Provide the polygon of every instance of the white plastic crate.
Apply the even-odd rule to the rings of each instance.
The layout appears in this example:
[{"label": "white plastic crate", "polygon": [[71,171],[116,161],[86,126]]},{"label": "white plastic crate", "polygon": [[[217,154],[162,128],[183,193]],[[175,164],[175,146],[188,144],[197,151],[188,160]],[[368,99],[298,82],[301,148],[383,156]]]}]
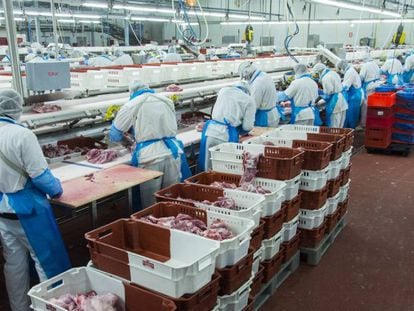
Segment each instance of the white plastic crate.
[{"label": "white plastic crate", "polygon": [[328,208],[326,214],[327,215],[331,215],[335,213],[337,209],[339,201],[341,194],[339,191],[336,196],[327,199]]},{"label": "white plastic crate", "polygon": [[289,201],[296,197],[298,195],[299,191],[300,183],[302,174],[300,174],[292,179],[283,181],[286,183],[285,194],[285,200]]},{"label": "white plastic crate", "polygon": [[351,180],[349,180],[347,184],[341,187],[340,186],[338,203],[341,203],[345,201],[348,195],[348,193],[350,185]]},{"label": "white plastic crate", "polygon": [[282,238],[283,230],[281,230],[271,238],[266,240],[263,240],[262,244],[263,250],[262,261],[271,259],[279,252],[280,246],[282,242]]},{"label": "white plastic crate", "polygon": [[335,179],[340,175],[341,167],[342,169],[343,156],[340,157],[340,158],[334,161],[331,161],[328,167],[329,167],[329,169],[328,180]]},{"label": "white plastic crate", "polygon": [[291,240],[296,234],[299,221],[299,215],[297,216],[289,222],[283,224],[283,237],[282,242],[286,242]]},{"label": "white plastic crate", "polygon": [[103,294],[112,293],[118,296],[123,303],[125,303],[125,291],[123,283],[120,279],[117,279],[91,268],[85,267],[74,268],[47,280],[33,287],[28,293],[31,299],[31,308],[36,311],[54,310],[57,311],[67,311],[65,309],[49,302],[50,298],[58,298],[65,294],[77,294],[89,292],[93,290],[98,294]]},{"label": "white plastic crate", "polygon": [[225,161],[242,164],[243,160],[243,151],[247,151],[254,155],[263,154],[265,149],[264,145],[249,144],[229,143],[224,143],[213,147],[209,149],[211,155],[211,159],[214,163],[214,160]]},{"label": "white plastic crate", "polygon": [[330,169],[329,165],[328,167],[324,168],[326,169],[316,171],[306,170],[302,170],[302,173],[300,183],[300,188],[301,190],[310,191],[316,191],[322,189],[326,184],[328,180]]},{"label": "white plastic crate", "polygon": [[258,272],[260,267],[260,262],[262,261],[263,255],[263,247],[261,247],[255,252],[253,258],[252,274],[253,278]]},{"label": "white plastic crate", "polygon": [[295,131],[281,130],[279,128],[272,130],[265,133],[261,136],[266,140],[264,141],[270,141],[267,139],[288,139],[292,140],[296,139],[299,140],[308,140],[306,132]]},{"label": "white plastic crate", "polygon": [[293,131],[309,133],[319,133],[319,128],[318,126],[302,125],[292,124],[288,124],[286,125],[282,125],[277,128],[277,130],[284,131]]},{"label": "white plastic crate", "polygon": [[352,154],[353,148],[352,146],[350,149],[344,152],[343,153],[342,161],[341,165],[341,169],[345,169],[349,166]]},{"label": "white plastic crate", "polygon": [[285,182],[271,179],[259,178],[255,178],[253,183],[257,186],[260,186],[265,189],[272,192],[267,194],[262,194],[264,197],[263,209],[262,210],[261,217],[271,216],[278,212],[281,208],[282,203],[285,199],[285,194],[286,184]]},{"label": "white plastic crate", "polygon": [[251,279],[243,285],[237,290],[233,293],[229,295],[221,296],[218,297],[219,306],[219,310],[224,311],[239,311],[243,310],[243,308],[247,306],[250,291],[250,287],[252,283]]},{"label": "white plastic crate", "polygon": [[317,210],[311,210],[301,209],[300,212],[298,227],[304,229],[311,230],[315,228],[318,228],[323,222],[327,211],[328,205],[329,204],[325,204],[323,207]]},{"label": "white plastic crate", "polygon": [[108,72],[100,70],[89,70],[86,72],[71,72],[71,88],[75,89],[86,90],[100,90],[108,87]]},{"label": "white plastic crate", "polygon": [[206,210],[215,212],[219,214],[228,215],[250,219],[254,221],[254,229],[258,226],[260,222],[260,216],[263,209],[264,203],[264,199],[263,195],[232,189],[224,189],[224,196],[230,198],[234,200],[236,204],[237,210],[232,210],[224,208],[214,206],[202,203],[193,203],[198,207]]}]

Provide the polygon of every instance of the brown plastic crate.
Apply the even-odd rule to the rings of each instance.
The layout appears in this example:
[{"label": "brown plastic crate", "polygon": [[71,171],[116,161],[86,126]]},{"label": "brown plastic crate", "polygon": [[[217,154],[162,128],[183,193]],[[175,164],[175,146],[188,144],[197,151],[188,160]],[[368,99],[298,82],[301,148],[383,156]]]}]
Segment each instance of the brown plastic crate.
[{"label": "brown plastic crate", "polygon": [[328,195],[328,185],[325,186],[325,187],[320,190],[314,191],[309,191],[299,190],[302,194],[301,205],[301,209],[315,210],[321,208],[326,203]]},{"label": "brown plastic crate", "polygon": [[285,215],[284,218],[284,223],[288,222],[292,220],[299,214],[299,210],[301,205],[301,201],[302,195],[299,191],[298,195],[291,200],[282,202],[282,207],[284,210]]},{"label": "brown plastic crate", "polygon": [[338,209],[340,209],[340,213],[339,220],[343,218],[347,211],[349,203],[349,195],[344,202],[340,203],[339,204]]},{"label": "brown plastic crate", "polygon": [[250,297],[254,299],[260,291],[261,289],[264,277],[264,266],[262,265],[261,264],[257,273],[254,278],[251,286]]},{"label": "brown plastic crate", "polygon": [[318,245],[322,240],[325,234],[326,224],[326,219],[319,227],[311,230],[304,229],[300,229],[301,236],[300,245],[302,247],[310,248],[314,248],[318,246]]},{"label": "brown plastic crate", "polygon": [[330,160],[333,161],[339,159],[342,155],[345,149],[346,141],[346,136],[340,135],[331,134],[317,133],[309,133],[307,134],[308,140],[326,142],[332,144],[331,155],[331,156]]},{"label": "brown plastic crate", "polygon": [[148,310],[159,311],[172,311],[179,310],[174,302],[172,298],[163,295],[145,288],[133,283],[129,283],[123,282],[125,291],[125,310],[128,311],[134,310],[137,311],[144,311]]},{"label": "brown plastic crate", "polygon": [[329,180],[328,183],[328,193],[327,197],[330,198],[331,198],[338,194],[341,184],[343,177],[342,172],[341,170],[341,174],[335,179]]},{"label": "brown plastic crate", "polygon": [[252,297],[253,296],[249,296],[248,304],[247,305],[243,310],[244,311],[254,311],[254,307],[255,301]]},{"label": "brown plastic crate", "polygon": [[283,225],[284,219],[284,210],[281,209],[276,213],[274,215],[261,218],[262,221],[264,221],[264,234],[263,239],[267,240],[271,238],[281,230]]},{"label": "brown plastic crate", "polygon": [[185,183],[190,183],[195,184],[206,185],[208,186],[217,181],[220,182],[225,182],[234,184],[239,185],[241,179],[241,175],[239,175],[224,173],[213,171],[206,171],[201,173],[200,173],[189,178],[185,180]]},{"label": "brown plastic crate", "polygon": [[297,149],[288,148],[280,147],[274,147],[266,146],[264,151],[264,155],[260,157],[258,167],[258,172],[257,177],[280,180],[289,180],[295,177],[301,173],[302,168],[304,161],[304,156],[305,152],[301,150]]},{"label": "brown plastic crate", "polygon": [[353,145],[354,139],[354,135],[355,131],[353,129],[345,128],[336,128],[324,127],[320,127],[320,133],[331,134],[344,136],[346,137],[345,144],[345,151],[350,149]]},{"label": "brown plastic crate", "polygon": [[304,160],[303,164],[302,169],[307,170],[321,170],[328,166],[330,161],[332,149],[332,144],[326,142],[322,142],[310,140],[293,140],[292,148],[298,148],[305,151]]},{"label": "brown plastic crate", "polygon": [[282,243],[284,245],[283,252],[283,258],[282,262],[284,263],[288,261],[295,255],[299,248],[300,238],[301,240],[301,235],[300,230],[291,240],[286,242]]},{"label": "brown plastic crate", "polygon": [[261,246],[262,242],[264,238],[264,230],[265,222],[261,220],[259,226],[255,228],[251,235],[251,238],[249,248],[253,249],[255,253]]},{"label": "brown plastic crate", "polygon": [[279,271],[281,267],[283,259],[283,252],[279,251],[271,260],[263,261],[262,264],[264,268],[264,272],[263,283],[265,284],[269,282]]},{"label": "brown plastic crate", "polygon": [[335,212],[335,213],[331,215],[327,215],[325,218],[326,222],[326,226],[325,233],[327,234],[331,232],[338,222],[341,214],[341,210],[339,207]]},{"label": "brown plastic crate", "polygon": [[249,253],[235,264],[221,269],[216,269],[216,272],[221,276],[220,282],[219,296],[227,295],[231,294],[238,289],[244,284],[251,278],[253,261],[255,251],[253,249],[249,249]]},{"label": "brown plastic crate", "polygon": [[365,147],[372,148],[380,148],[384,149],[388,147],[391,143],[392,137],[392,128],[384,127],[379,127],[375,128],[366,128],[365,135]]},{"label": "brown plastic crate", "polygon": [[343,173],[341,183],[341,187],[346,185],[348,182],[350,177],[350,173],[352,165],[351,162],[348,167],[344,170],[342,170]]},{"label": "brown plastic crate", "polygon": [[217,201],[219,197],[224,197],[224,192],[222,189],[200,185],[194,184],[190,184],[178,183],[154,193],[155,197],[158,202],[165,202],[172,201],[184,204],[190,206],[195,206],[192,202],[187,201],[188,199],[192,200],[201,201],[207,200],[211,202]]}]

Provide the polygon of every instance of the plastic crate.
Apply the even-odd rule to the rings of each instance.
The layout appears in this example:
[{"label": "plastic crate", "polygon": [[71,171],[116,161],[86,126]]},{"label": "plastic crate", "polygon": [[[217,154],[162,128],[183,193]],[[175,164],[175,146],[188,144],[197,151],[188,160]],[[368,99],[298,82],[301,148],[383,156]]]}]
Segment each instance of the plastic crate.
[{"label": "plastic crate", "polygon": [[250,248],[256,251],[261,247],[262,241],[264,237],[264,228],[265,222],[261,220],[259,226],[255,228],[251,235],[250,243],[249,248]]},{"label": "plastic crate", "polygon": [[[154,193],[155,197],[158,202],[173,201],[183,204],[200,208],[222,214],[251,219],[255,222],[255,228],[260,224],[260,216],[264,203],[264,199],[262,195],[230,189],[220,189],[212,187],[194,184],[187,184],[179,183]],[[216,202],[220,197],[224,197],[231,198],[235,201],[237,209],[233,210],[217,207],[207,204],[200,203],[206,200],[210,202]],[[188,200],[194,200],[198,202],[192,202]]]},{"label": "plastic crate", "polygon": [[327,234],[331,232],[335,227],[339,220],[341,210],[339,209],[337,209],[333,214],[326,216],[326,223],[325,234]]},{"label": "plastic crate", "polygon": [[103,294],[112,293],[118,296],[125,309],[141,311],[148,310],[160,310],[171,311],[176,310],[176,306],[173,301],[158,294],[148,290],[112,277],[92,268],[84,267],[79,268],[74,268],[47,280],[33,287],[28,293],[32,303],[31,308],[36,311],[52,310],[59,311],[66,311],[66,309],[54,304],[50,303],[50,298],[57,298],[67,293],[75,294],[86,293],[94,290],[98,294]]},{"label": "plastic crate", "polygon": [[328,186],[326,185],[325,187],[320,190],[314,191],[302,191],[301,209],[316,210],[321,208],[325,204],[327,200],[328,190]]},{"label": "plastic crate", "polygon": [[262,154],[259,160],[257,177],[280,180],[289,180],[300,174],[304,160],[304,152],[297,149],[256,145],[245,145],[234,143],[224,143],[209,149],[211,154],[213,170],[227,173],[238,174],[243,174],[243,151],[247,151],[255,155]]},{"label": "plastic crate", "polygon": [[289,222],[283,224],[283,237],[282,242],[286,242],[292,239],[296,235],[299,221],[299,215]]},{"label": "plastic crate", "polygon": [[257,274],[259,270],[260,262],[262,262],[263,248],[262,246],[259,250],[254,253],[253,257],[252,274],[253,278]]},{"label": "plastic crate", "polygon": [[336,212],[341,194],[339,192],[333,197],[331,197],[327,199],[327,207],[326,215],[331,215]]},{"label": "plastic crate", "polygon": [[[282,181],[260,178],[255,178],[253,182],[256,186],[260,186],[264,189],[272,192],[267,194],[262,194],[265,200],[261,217],[269,216],[272,215],[280,210],[282,202],[285,197],[285,193],[286,183]],[[218,172],[212,171],[206,171],[189,178],[184,182],[189,183],[199,184],[209,186],[214,182],[225,182],[234,184],[238,186],[240,183],[241,175],[237,175]]]},{"label": "plastic crate", "polygon": [[[253,291],[251,291],[249,296],[248,303],[242,311],[254,311],[255,300],[253,298],[252,300],[251,292]],[[253,288],[253,284],[252,284],[251,288]],[[251,281],[253,282],[253,280]]]},{"label": "plastic crate", "polygon": [[347,199],[348,195],[349,188],[350,186],[351,180],[349,179],[348,183],[344,186],[340,187],[340,192],[339,190],[340,196],[338,200],[338,203],[341,203]]},{"label": "plastic crate", "polygon": [[252,283],[252,281],[250,280],[247,282],[237,290],[231,294],[230,295],[220,296],[218,297],[219,309],[221,311],[239,311],[246,307],[248,303],[248,300],[250,291],[250,287]]},{"label": "plastic crate", "polygon": [[343,178],[343,174],[345,173],[342,169],[341,172],[340,176],[335,179],[329,180],[328,183],[328,198],[334,197],[335,196],[339,193],[339,189],[341,185],[341,182]]},{"label": "plastic crate", "polygon": [[263,265],[260,265],[257,273],[254,277],[252,281],[250,296],[250,297],[254,298],[252,299],[254,302],[254,299],[259,293],[262,287],[262,285],[264,277],[264,269],[265,269]]},{"label": "plastic crate", "polygon": [[331,170],[331,166],[329,166],[325,168],[325,169],[317,171],[313,171],[303,170],[302,173],[301,181],[300,186],[300,190],[309,191],[316,191],[324,188],[326,185],[330,175],[329,175]]},{"label": "plastic crate", "polygon": [[261,219],[264,223],[264,232],[263,239],[269,239],[271,238],[281,230],[283,225],[285,213],[284,210],[280,210],[280,211],[272,216],[265,217]]},{"label": "plastic crate", "polygon": [[216,212],[202,210],[184,205],[171,202],[161,202],[163,203],[158,203],[132,215],[131,219],[138,221],[142,218],[151,215],[158,218],[176,216],[182,213],[201,220],[209,226],[213,222],[218,219],[226,223],[233,233],[234,237],[230,239],[219,241],[220,245],[220,249],[216,259],[216,267],[219,268],[234,264],[247,255],[250,242],[250,236],[253,230],[254,222],[248,219],[236,217],[229,215],[214,213]]},{"label": "plastic crate", "polygon": [[353,148],[352,146],[349,150],[344,152],[343,155],[341,166],[341,170],[344,169],[346,169],[350,164],[351,159],[353,150]]},{"label": "plastic crate", "polygon": [[[319,170],[325,168],[329,163],[332,151],[332,144],[325,142],[306,140],[306,137],[302,140],[286,138],[280,138],[272,137],[268,132],[265,136],[254,137],[250,139],[243,142],[243,144],[257,144],[261,145],[265,142],[270,142],[276,147],[299,148],[305,151],[304,160],[302,167],[302,169],[315,170]],[[283,134],[287,137],[290,136],[288,132],[279,131],[275,133]],[[301,133],[291,132],[294,134],[304,134],[305,137],[309,134],[305,133]]]},{"label": "plastic crate", "polygon": [[319,227],[311,230],[304,229],[300,229],[301,238],[300,241],[300,245],[301,247],[312,248],[316,248],[322,240],[325,234],[326,228],[326,222],[323,222]]},{"label": "plastic crate", "polygon": [[391,91],[392,92],[377,92],[372,94],[368,96],[368,108],[373,107],[391,107],[396,103],[396,99],[397,99],[396,93]]},{"label": "plastic crate", "polygon": [[271,259],[279,252],[280,246],[282,242],[282,238],[283,230],[281,230],[271,238],[269,239],[263,240],[262,244],[263,250],[262,257],[262,261]]},{"label": "plastic crate", "polygon": [[232,266],[228,266],[220,269],[215,269],[220,276],[220,283],[219,296],[228,295],[232,293],[242,286],[246,282],[251,278],[253,262],[254,254],[254,250],[250,249],[248,255],[247,255]]},{"label": "plastic crate", "polygon": [[292,239],[288,241],[283,243],[283,263],[284,263],[290,260],[297,252],[299,248],[300,236],[301,235],[300,230]]},{"label": "plastic crate", "polygon": [[320,226],[323,222],[328,208],[328,203],[326,203],[323,207],[317,210],[309,210],[301,209],[300,212],[298,227],[302,229],[313,229]]},{"label": "plastic crate", "polygon": [[272,280],[274,276],[278,273],[281,267],[284,255],[283,252],[279,252],[279,253],[270,260],[269,260],[262,262],[263,270],[263,278],[262,283],[266,284]]},{"label": "plastic crate", "polygon": [[298,195],[299,191],[300,183],[302,174],[299,175],[290,180],[285,180],[284,182],[286,183],[285,194],[285,200],[288,201],[293,200]]},{"label": "plastic crate", "polygon": [[283,202],[284,218],[283,222],[285,223],[289,222],[298,216],[301,203],[301,193],[299,193],[295,198],[289,201],[287,201]]},{"label": "plastic crate", "polygon": [[342,170],[343,174],[341,182],[341,187],[346,185],[348,182],[350,178],[350,174],[352,165],[351,163],[346,169]]},{"label": "plastic crate", "polygon": [[394,94],[397,90],[396,86],[391,84],[384,84],[380,86],[378,86],[375,90],[375,92],[380,93],[390,93],[394,92]]},{"label": "plastic crate", "polygon": [[393,129],[392,134],[392,142],[402,143],[407,144],[414,144],[414,130],[412,131],[401,131],[397,129]]},{"label": "plastic crate", "polygon": [[338,177],[339,177],[342,166],[343,160],[343,156],[337,160],[333,161],[330,162],[328,178],[328,180],[335,179]]},{"label": "plastic crate", "polygon": [[349,197],[348,197],[341,203],[339,203],[339,207],[338,207],[340,211],[340,214],[339,219],[342,219],[346,213],[348,208],[349,201]]},{"label": "plastic crate", "polygon": [[367,128],[365,134],[365,147],[378,148],[386,149],[391,143],[392,137],[392,129],[390,128],[382,127],[384,128],[378,127],[380,128]]},{"label": "plastic crate", "polygon": [[366,121],[366,126],[367,128],[376,127],[391,127],[394,121],[394,113],[393,115],[385,118],[377,117],[367,116]]},{"label": "plastic crate", "polygon": [[215,269],[215,260],[221,245],[216,241],[203,238],[193,234],[165,228],[131,220],[122,219],[85,234],[87,241],[92,261],[99,269],[126,279],[145,287],[175,298],[196,292],[210,281]]},{"label": "plastic crate", "polygon": [[414,103],[411,108],[411,106],[398,103],[394,106],[394,114],[399,114],[406,115],[406,116],[411,118],[414,117]]}]

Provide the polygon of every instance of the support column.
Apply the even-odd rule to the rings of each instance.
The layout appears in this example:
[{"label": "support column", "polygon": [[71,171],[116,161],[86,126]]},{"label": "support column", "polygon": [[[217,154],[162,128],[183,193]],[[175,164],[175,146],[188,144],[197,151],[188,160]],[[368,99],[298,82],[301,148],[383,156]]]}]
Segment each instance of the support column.
[{"label": "support column", "polygon": [[41,43],[41,33],[39,17],[35,17],[34,22],[35,20],[35,25],[36,41],[39,43]]},{"label": "support column", "polygon": [[58,55],[59,50],[58,43],[58,39],[57,22],[55,14],[55,5],[54,0],[50,0],[51,9],[52,17],[53,33],[55,48],[56,55]]},{"label": "support column", "polygon": [[129,32],[130,30],[129,20],[124,20],[124,38],[125,46],[129,46],[130,44],[129,40],[130,34]]}]

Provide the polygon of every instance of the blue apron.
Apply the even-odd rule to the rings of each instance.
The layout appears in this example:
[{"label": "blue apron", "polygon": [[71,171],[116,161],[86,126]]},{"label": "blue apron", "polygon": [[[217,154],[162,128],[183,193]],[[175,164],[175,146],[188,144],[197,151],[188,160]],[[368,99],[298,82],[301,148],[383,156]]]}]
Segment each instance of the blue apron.
[{"label": "blue apron", "polygon": [[408,70],[410,71],[405,71],[403,74],[403,79],[404,83],[410,83],[414,73],[414,70]]},{"label": "blue apron", "polygon": [[396,75],[398,78],[397,86],[398,85],[402,85],[404,83],[403,79],[403,75],[401,74],[393,74],[387,73],[387,84],[394,84],[393,81]]},{"label": "blue apron", "polygon": [[235,142],[235,143],[239,142],[239,132],[237,128],[233,126],[226,120],[224,121],[226,122],[221,122],[214,120],[208,120],[204,126],[203,130],[200,144],[199,161],[198,166],[199,172],[202,172],[206,170],[205,165],[207,150],[207,140],[208,136],[206,136],[207,130],[210,125],[213,124],[225,126],[227,127],[229,137],[228,142]]},{"label": "blue apron", "polygon": [[366,101],[368,96],[367,92],[367,89],[370,84],[379,80],[380,79],[371,79],[373,80],[365,81],[362,83],[362,87],[364,94],[364,98]]},{"label": "blue apron", "polygon": [[346,118],[344,127],[349,128],[356,128],[360,120],[361,106],[363,91],[361,88],[356,88],[352,85],[349,90],[344,92],[346,96],[346,99],[348,103],[348,109],[346,113]]},{"label": "blue apron", "polygon": [[165,142],[164,143],[171,152],[175,160],[179,155],[180,148],[182,152],[181,157],[181,182],[188,178],[192,176],[191,171],[188,164],[184,150],[184,146],[182,142],[174,137],[165,137],[160,139],[154,139],[142,142],[137,144],[135,149],[132,155],[131,165],[138,168],[139,164],[140,154],[142,149],[155,143],[161,141]]},{"label": "blue apron", "polygon": [[[71,268],[70,260],[63,241],[49,202],[46,196],[36,184],[48,185],[54,183],[54,178],[48,169],[43,174],[33,179],[28,179],[24,189],[14,193],[7,193],[8,202],[17,215],[29,242],[43,270],[48,278],[53,277]],[[0,122],[16,123],[9,120],[0,118]],[[3,198],[4,193],[0,193],[0,202]]]}]

